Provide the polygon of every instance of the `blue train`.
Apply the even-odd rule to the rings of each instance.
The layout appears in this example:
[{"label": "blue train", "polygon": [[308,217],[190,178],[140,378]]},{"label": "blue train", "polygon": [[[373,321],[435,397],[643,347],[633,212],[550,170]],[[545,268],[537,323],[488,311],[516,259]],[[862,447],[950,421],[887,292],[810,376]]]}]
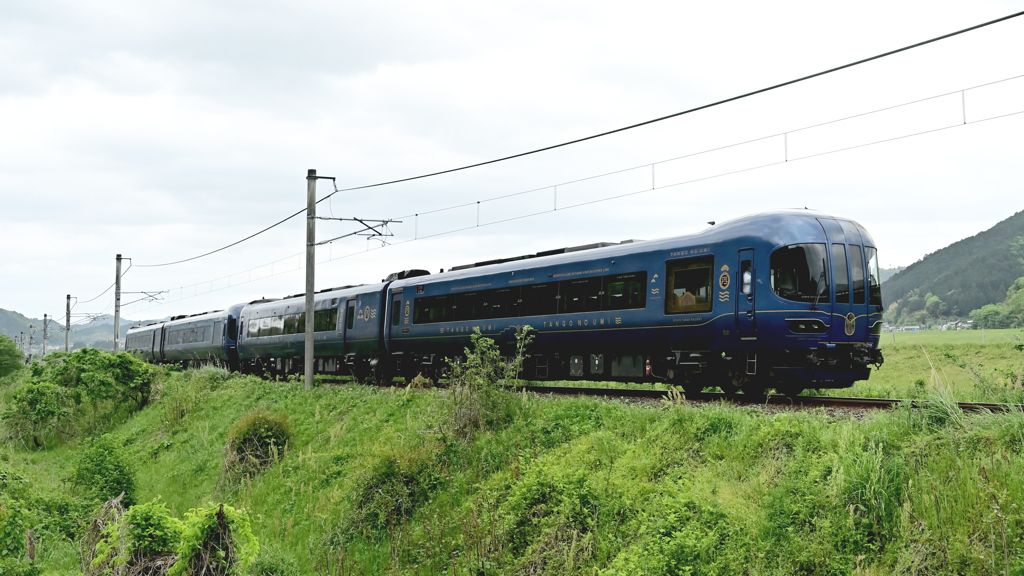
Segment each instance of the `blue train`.
[{"label": "blue train", "polygon": [[[808,388],[842,388],[864,379],[883,362],[878,346],[883,312],[876,245],[868,232],[854,221],[808,210],[789,210],[748,216],[714,225],[700,233],[661,240],[595,244],[455,267],[439,274],[407,269],[379,283],[326,289],[315,294],[315,370],[322,374],[348,374],[384,382],[423,374],[434,379],[443,373],[446,358],[459,357],[475,329],[510,350],[518,329],[528,324],[537,331],[522,374],[526,380],[583,380],[662,381],[676,384],[691,393],[710,387],[757,394],[770,387],[788,394]],[[262,300],[128,330],[126,349],[154,363],[215,363],[239,371],[283,375],[301,373],[306,308],[303,293],[279,299]]]}]

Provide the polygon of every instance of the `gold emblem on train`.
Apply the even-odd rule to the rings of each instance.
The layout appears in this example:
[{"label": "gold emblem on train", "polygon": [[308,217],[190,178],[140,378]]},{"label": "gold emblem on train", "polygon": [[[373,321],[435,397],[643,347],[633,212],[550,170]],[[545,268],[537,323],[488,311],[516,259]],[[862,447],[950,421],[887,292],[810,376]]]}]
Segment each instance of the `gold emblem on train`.
[{"label": "gold emblem on train", "polygon": [[845,332],[847,336],[851,336],[854,334],[856,326],[856,319],[855,314],[851,312],[846,315],[845,320]]},{"label": "gold emblem on train", "polygon": [[719,281],[719,285],[722,290],[727,290],[730,284],[731,278],[728,272],[723,272],[720,276]]}]

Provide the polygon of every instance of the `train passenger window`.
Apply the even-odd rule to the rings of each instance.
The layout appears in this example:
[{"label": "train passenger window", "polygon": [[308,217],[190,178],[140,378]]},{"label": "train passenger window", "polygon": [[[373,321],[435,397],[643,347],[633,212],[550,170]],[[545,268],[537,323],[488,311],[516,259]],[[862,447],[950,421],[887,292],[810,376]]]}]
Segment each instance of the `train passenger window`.
[{"label": "train passenger window", "polygon": [[882,299],[879,278],[880,278],[879,269],[879,265],[876,248],[871,247],[865,247],[868,264],[869,298],[869,304],[882,306]]},{"label": "train passenger window", "polygon": [[249,320],[247,336],[250,338],[259,337],[259,319],[251,319]]},{"label": "train passenger window", "polygon": [[270,318],[270,324],[269,331],[270,335],[276,336],[283,335],[284,331],[284,316],[275,316]]},{"label": "train passenger window", "polygon": [[826,248],[824,243],[810,243],[786,246],[773,252],[770,258],[770,284],[776,295],[787,300],[810,303],[826,303],[830,302],[829,293],[828,276],[826,270]]},{"label": "train passenger window", "polygon": [[853,279],[853,283],[854,304],[865,304],[865,278],[863,258],[861,247],[856,245],[849,245],[850,250],[851,270]]},{"label": "train passenger window", "polygon": [[666,271],[666,290],[665,313],[670,314],[703,312],[712,311],[713,303],[711,296],[711,279],[714,262],[712,256],[696,258],[668,261]]},{"label": "train passenger window", "polygon": [[400,324],[401,314],[401,299],[393,299],[391,310],[392,318],[392,326],[397,326]]},{"label": "train passenger window", "polygon": [[271,317],[265,317],[260,319],[259,336],[264,337],[271,335]]},{"label": "train passenger window", "polygon": [[487,315],[483,318],[506,318],[519,316],[519,311],[520,289],[517,287],[491,290],[485,292],[484,303]]},{"label": "train passenger window", "polygon": [[616,310],[644,308],[646,304],[646,294],[647,272],[637,272],[636,273],[607,276],[604,279],[604,296],[602,310]]},{"label": "train passenger window", "polygon": [[289,314],[284,316],[284,329],[283,334],[288,335],[298,334],[304,332],[304,326],[299,327],[298,320],[299,315],[297,314]]},{"label": "train passenger window", "polygon": [[591,278],[587,279],[562,281],[559,287],[559,313],[572,313],[600,311],[602,295],[602,278]]},{"label": "train passenger window", "polygon": [[483,294],[480,292],[469,292],[455,295],[455,309],[454,320],[459,321],[475,320],[485,318],[483,307]]},{"label": "train passenger window", "polygon": [[558,293],[558,283],[552,282],[525,286],[521,287],[520,302],[520,310],[521,316],[530,316],[552,314],[557,313]]},{"label": "train passenger window", "polygon": [[347,329],[351,330],[354,326],[355,308],[354,304],[350,303],[347,307],[346,318],[346,323]]},{"label": "train passenger window", "polygon": [[845,245],[841,244],[832,244],[831,247],[833,266],[835,274],[835,299],[836,303],[849,303],[850,290],[849,281],[849,276],[846,257]]},{"label": "train passenger window", "polygon": [[453,305],[455,300],[454,296],[444,295],[439,296],[423,297],[415,299],[414,319],[414,323],[418,324],[442,322],[453,320]]},{"label": "train passenger window", "polygon": [[[317,332],[334,331],[337,324],[337,310],[332,308],[332,309],[316,311],[314,313],[314,331]],[[303,325],[302,332],[306,329]]]}]

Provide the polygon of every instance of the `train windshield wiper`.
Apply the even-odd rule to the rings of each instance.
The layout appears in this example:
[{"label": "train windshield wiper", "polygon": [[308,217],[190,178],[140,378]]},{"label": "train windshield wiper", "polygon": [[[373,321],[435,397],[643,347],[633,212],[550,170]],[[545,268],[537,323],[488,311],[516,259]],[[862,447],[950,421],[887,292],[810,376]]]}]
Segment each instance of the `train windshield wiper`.
[{"label": "train windshield wiper", "polygon": [[823,257],[822,262],[823,266],[816,285],[816,295],[811,310],[816,310],[817,305],[819,301],[821,294],[821,286],[822,280],[824,280],[826,276],[825,265],[825,260]]}]

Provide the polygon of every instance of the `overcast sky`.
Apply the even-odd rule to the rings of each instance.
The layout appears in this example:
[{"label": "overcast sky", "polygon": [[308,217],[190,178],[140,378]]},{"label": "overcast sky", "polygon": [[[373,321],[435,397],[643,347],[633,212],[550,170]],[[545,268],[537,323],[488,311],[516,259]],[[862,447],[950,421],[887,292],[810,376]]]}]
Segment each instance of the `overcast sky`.
[{"label": "overcast sky", "polygon": [[[240,239],[304,207],[307,168],[337,179],[338,188],[375,183],[500,157],[655,118],[847,63],[1024,9],[1024,2],[584,2],[130,2],[9,0],[0,4],[0,304],[32,317],[63,316],[66,293],[85,301],[113,283],[115,253],[133,259],[124,281],[123,316],[137,320],[223,308],[231,303],[301,292],[305,226],[301,217],[218,255],[169,267],[141,267],[194,256]],[[720,107],[555,151],[437,178],[337,195],[317,208],[322,216],[404,220],[391,226],[390,247],[358,237],[319,248],[316,288],[378,281],[393,270],[438,268],[598,241],[649,239],[697,232],[716,221],[767,210],[806,206],[857,220],[875,236],[883,267],[905,265],[1024,209],[1024,114],[980,121],[1024,109],[1024,78],[963,92],[958,91],[1024,74],[1024,21],[1021,17],[905,53]],[[801,128],[945,93],[942,98],[809,130]],[[319,240],[355,231],[353,223],[318,221]],[[112,312],[112,292],[76,307],[74,313]],[[949,129],[829,154],[818,154],[938,128]],[[672,161],[663,161],[769,136],[746,145]],[[137,301],[143,291],[167,291],[159,302]],[[326,179],[319,183],[319,198],[334,189]],[[581,179],[630,168],[635,170],[570,184]]]}]

